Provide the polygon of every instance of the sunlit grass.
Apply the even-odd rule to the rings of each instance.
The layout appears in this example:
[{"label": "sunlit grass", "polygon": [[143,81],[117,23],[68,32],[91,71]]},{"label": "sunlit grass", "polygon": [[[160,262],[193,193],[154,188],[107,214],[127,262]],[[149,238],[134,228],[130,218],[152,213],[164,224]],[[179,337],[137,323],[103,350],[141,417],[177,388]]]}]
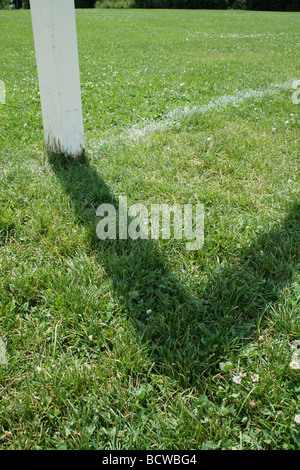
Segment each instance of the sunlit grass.
[{"label": "sunlit grass", "polygon": [[[1,43],[0,79],[6,83],[6,105],[0,105],[0,266],[0,335],[6,346],[7,364],[0,365],[0,440],[3,449],[233,449],[299,449],[299,425],[294,421],[299,412],[299,370],[290,368],[293,340],[300,339],[299,300],[299,105],[292,104],[292,89],[271,87],[299,79],[299,14],[193,11],[76,11],[87,153],[87,163],[63,166],[46,158],[31,26],[29,11],[0,11]],[[126,195],[129,203],[202,203],[205,208],[205,243],[202,251],[188,252],[183,241],[99,241],[96,236],[96,207],[105,201],[117,205],[119,195]],[[241,93],[247,98],[199,112],[199,107]],[[248,90],[264,90],[261,96],[247,95]],[[136,129],[142,130],[138,139]]]}]

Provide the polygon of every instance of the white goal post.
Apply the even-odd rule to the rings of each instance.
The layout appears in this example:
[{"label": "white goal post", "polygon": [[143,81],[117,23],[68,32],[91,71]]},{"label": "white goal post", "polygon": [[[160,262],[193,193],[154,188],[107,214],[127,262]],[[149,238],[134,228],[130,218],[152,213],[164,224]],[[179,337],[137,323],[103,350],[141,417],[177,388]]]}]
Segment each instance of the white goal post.
[{"label": "white goal post", "polygon": [[35,47],[43,121],[44,132],[47,151],[52,152],[58,152],[70,156],[79,157],[83,155],[85,150],[81,95],[77,39],[74,0],[30,0],[31,13]]}]

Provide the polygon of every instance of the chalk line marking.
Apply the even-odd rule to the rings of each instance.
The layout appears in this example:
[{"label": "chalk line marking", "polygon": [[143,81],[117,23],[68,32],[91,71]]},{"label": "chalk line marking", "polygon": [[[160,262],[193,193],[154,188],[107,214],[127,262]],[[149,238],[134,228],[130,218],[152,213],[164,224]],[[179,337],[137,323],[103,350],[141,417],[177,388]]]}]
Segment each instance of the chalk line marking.
[{"label": "chalk line marking", "polygon": [[237,106],[249,99],[254,98],[260,99],[266,96],[275,94],[281,90],[287,90],[292,89],[293,80],[271,85],[266,88],[255,90],[251,89],[242,91],[232,95],[226,95],[213,99],[206,104],[202,105],[196,105],[192,107],[177,108],[167,113],[163,119],[159,121],[149,120],[134,125],[130,128],[122,132],[117,136],[97,141],[96,138],[89,143],[94,150],[101,147],[121,141],[138,141],[138,140],[154,133],[163,131],[177,124],[179,124],[187,117],[198,116],[202,116],[213,110],[220,110],[232,105]]}]

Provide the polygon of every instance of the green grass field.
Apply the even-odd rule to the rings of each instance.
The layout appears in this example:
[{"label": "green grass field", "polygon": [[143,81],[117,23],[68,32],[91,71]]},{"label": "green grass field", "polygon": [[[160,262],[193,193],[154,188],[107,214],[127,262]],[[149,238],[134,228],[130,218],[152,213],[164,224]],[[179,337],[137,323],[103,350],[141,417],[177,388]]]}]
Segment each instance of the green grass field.
[{"label": "green grass field", "polygon": [[[0,338],[0,445],[2,449],[185,449],[231,449],[254,450],[300,449],[300,366],[291,343],[300,339],[299,299],[300,295],[299,259],[300,217],[299,194],[299,105],[292,102],[292,82],[299,78],[300,14],[226,11],[76,10],[87,155],[86,163],[63,166],[48,158],[45,151],[30,11],[0,11],[0,78],[6,85],[6,104],[0,104]],[[127,195],[128,203],[205,204],[205,241],[202,251],[187,251],[183,240],[100,241],[96,235],[96,208],[103,202],[117,203],[119,195]]]}]

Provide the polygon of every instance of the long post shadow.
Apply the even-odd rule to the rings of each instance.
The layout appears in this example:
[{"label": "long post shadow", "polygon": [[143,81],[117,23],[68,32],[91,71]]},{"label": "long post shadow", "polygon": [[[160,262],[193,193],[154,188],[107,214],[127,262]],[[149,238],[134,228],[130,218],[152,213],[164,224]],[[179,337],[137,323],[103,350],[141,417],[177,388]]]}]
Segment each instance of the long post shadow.
[{"label": "long post shadow", "polygon": [[69,162],[63,166],[58,160],[50,159],[53,170],[63,189],[70,198],[78,218],[78,223],[84,224],[91,232],[90,242],[93,252],[112,280],[115,292],[120,304],[134,325],[140,341],[147,344],[149,354],[155,365],[156,370],[184,382],[185,386],[194,386],[205,373],[214,368],[233,346],[240,346],[251,337],[268,304],[276,301],[286,284],[292,281],[294,272],[299,262],[300,216],[300,204],[294,204],[281,225],[260,236],[250,247],[240,250],[240,255],[234,266],[225,267],[214,274],[199,293],[198,298],[191,296],[169,269],[167,260],[156,241],[146,240],[98,240],[96,233],[96,209],[100,204],[109,203],[118,208],[118,202],[97,171],[86,161],[81,163]]}]

